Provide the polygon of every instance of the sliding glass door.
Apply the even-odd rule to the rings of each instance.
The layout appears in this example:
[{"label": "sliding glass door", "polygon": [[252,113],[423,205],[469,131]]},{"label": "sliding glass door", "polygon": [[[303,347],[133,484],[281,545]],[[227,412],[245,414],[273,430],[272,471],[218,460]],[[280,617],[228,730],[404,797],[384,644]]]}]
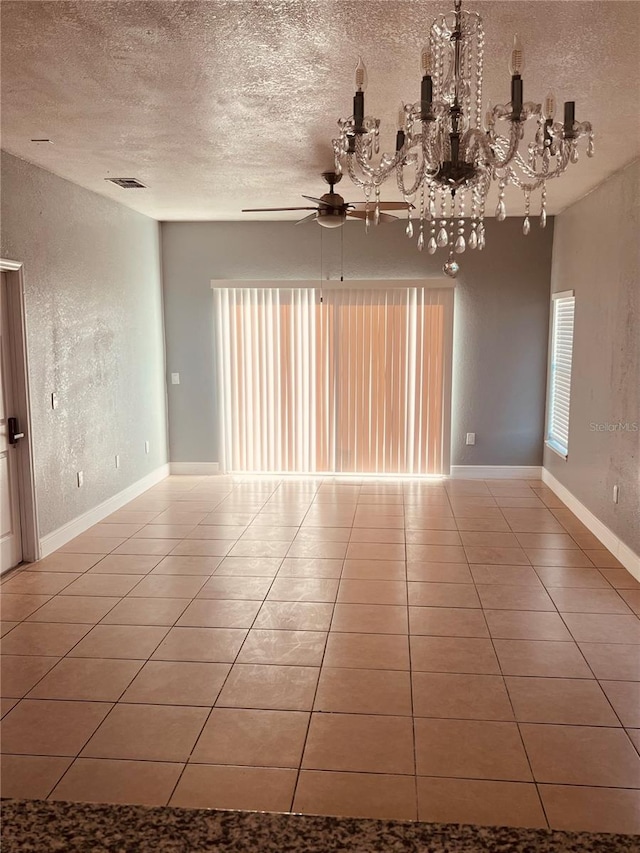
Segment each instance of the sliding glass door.
[{"label": "sliding glass door", "polygon": [[322,472],[440,474],[448,468],[449,384],[453,293],[450,289],[407,287],[354,289],[339,288],[214,288],[217,333],[222,464],[225,471]]}]

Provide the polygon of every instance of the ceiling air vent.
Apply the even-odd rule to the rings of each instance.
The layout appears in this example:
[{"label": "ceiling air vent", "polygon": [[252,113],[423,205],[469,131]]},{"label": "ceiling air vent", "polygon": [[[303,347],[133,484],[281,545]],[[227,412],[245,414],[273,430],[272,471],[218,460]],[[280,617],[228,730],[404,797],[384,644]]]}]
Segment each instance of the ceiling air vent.
[{"label": "ceiling air vent", "polygon": [[127,189],[145,188],[147,187],[136,179],[132,178],[108,178],[104,180],[114,183],[122,188]]}]

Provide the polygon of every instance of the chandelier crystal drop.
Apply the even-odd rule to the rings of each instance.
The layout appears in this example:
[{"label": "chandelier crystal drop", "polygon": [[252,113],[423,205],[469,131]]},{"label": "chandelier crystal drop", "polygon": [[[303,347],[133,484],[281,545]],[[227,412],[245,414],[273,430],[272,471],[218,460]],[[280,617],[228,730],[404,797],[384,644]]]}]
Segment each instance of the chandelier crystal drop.
[{"label": "chandelier crystal drop", "polygon": [[[488,193],[493,182],[498,182],[499,195],[495,216],[499,222],[506,218],[505,188],[510,184],[524,191],[526,209],[522,234],[530,234],[530,196],[540,189],[540,228],[546,225],[547,182],[561,175],[570,164],[579,161],[578,142],[587,137],[587,156],[594,156],[592,124],[575,120],[575,101],[565,101],[563,122],[555,121],[556,104],[553,93],[549,93],[542,104],[523,101],[524,52],[519,37],[515,36],[509,62],[511,78],[511,101],[489,107],[483,114],[483,71],[485,39],[481,15],[461,10],[462,0],[454,0],[454,11],[436,18],[421,54],[422,78],[420,100],[413,104],[400,103],[395,152],[376,157],[380,149],[380,119],[365,115],[364,98],[368,75],[361,57],[357,65],[353,116],[339,121],[340,134],[333,141],[336,173],[346,172],[369,201],[373,195],[374,223],[378,220],[377,204],[381,184],[394,174],[400,191],[406,202],[412,202],[419,193],[418,247],[421,251],[425,244],[425,228],[430,235],[427,246],[430,255],[447,246],[450,255],[442,270],[453,278],[460,269],[452,254],[485,247],[485,218]],[[521,147],[526,127],[532,127],[532,140]],[[406,234],[411,238],[414,232],[410,214]],[[465,204],[469,205],[470,215],[465,221]]]}]

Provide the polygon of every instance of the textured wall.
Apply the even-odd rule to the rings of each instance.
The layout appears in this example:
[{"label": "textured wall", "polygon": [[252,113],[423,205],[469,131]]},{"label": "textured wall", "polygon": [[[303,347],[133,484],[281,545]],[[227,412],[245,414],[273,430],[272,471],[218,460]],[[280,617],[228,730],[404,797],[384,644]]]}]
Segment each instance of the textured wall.
[{"label": "textured wall", "polygon": [[[40,535],[45,535],[125,488],[167,461],[166,421],[159,232],[159,223],[18,159],[2,153],[2,257],[24,262],[36,474]],[[77,488],[76,471],[84,471],[84,487]],[[60,405],[54,412],[49,396],[55,391]],[[115,454],[121,454],[121,468],[115,469]],[[150,454],[144,454],[144,440],[150,441]]]},{"label": "textured wall", "polygon": [[[597,430],[598,425],[625,423],[640,425],[640,253],[638,239],[640,232],[640,161],[636,161],[557,217],[553,253],[552,286],[553,292],[574,289],[576,298],[568,460],[564,460],[547,448],[544,453],[544,466],[590,510],[636,553],[640,553],[640,432],[606,428]],[[612,502],[614,484],[620,487],[618,505]]]},{"label": "textured wall", "polygon": [[[321,239],[322,243],[322,277],[340,277],[341,241],[344,237],[344,278],[412,279],[441,276],[442,257],[418,253],[405,237],[403,223],[392,223],[366,235],[362,223],[349,223],[342,229],[328,232],[313,224],[297,227],[292,223],[163,223],[162,234],[167,359],[167,371],[180,372],[181,385],[168,385],[171,461],[218,461],[217,410],[211,279],[320,279]],[[488,221],[486,251],[465,253],[456,288],[454,343],[452,465],[541,465],[547,346],[549,288],[553,220],[544,232],[535,226],[527,238],[522,236],[520,219],[509,219],[502,223]],[[465,432],[476,432],[476,446],[464,446]]]}]

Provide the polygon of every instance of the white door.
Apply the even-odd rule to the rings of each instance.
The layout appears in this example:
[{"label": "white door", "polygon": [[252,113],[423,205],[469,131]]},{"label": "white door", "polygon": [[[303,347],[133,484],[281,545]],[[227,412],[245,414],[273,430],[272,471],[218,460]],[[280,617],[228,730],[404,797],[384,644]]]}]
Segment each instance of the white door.
[{"label": "white door", "polygon": [[10,362],[9,325],[6,274],[1,274],[0,301],[0,494],[0,571],[4,572],[20,563],[22,559],[22,541],[20,523],[20,511],[18,465],[18,443],[11,445],[9,418],[15,414],[13,397],[12,366]]}]

